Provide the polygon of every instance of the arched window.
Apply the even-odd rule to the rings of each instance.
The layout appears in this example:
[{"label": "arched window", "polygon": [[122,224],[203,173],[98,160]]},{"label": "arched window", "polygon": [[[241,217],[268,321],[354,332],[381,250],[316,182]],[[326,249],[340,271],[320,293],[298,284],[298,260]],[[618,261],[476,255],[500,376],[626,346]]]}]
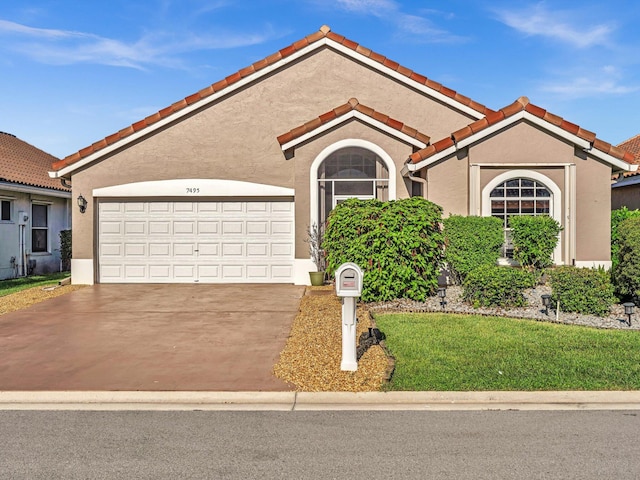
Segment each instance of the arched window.
[{"label": "arched window", "polygon": [[507,258],[513,258],[513,246],[510,239],[510,218],[515,215],[546,215],[553,216],[553,195],[550,189],[543,183],[535,179],[522,177],[505,180],[490,191],[489,198],[491,215],[502,220],[505,234],[505,242],[503,248],[503,256]]},{"label": "arched window", "polygon": [[352,146],[339,149],[330,154],[319,166],[317,171],[318,193],[318,218],[320,222],[326,221],[329,213],[338,203],[350,198],[371,199],[376,198],[383,201],[389,200],[389,172],[387,167],[380,157],[374,152],[362,147]]}]

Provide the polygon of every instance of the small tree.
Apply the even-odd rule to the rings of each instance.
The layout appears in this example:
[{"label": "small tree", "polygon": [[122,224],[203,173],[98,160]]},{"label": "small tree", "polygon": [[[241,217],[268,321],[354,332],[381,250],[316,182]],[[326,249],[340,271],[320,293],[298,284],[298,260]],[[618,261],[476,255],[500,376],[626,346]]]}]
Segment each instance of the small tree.
[{"label": "small tree", "polygon": [[322,247],[324,239],[324,226],[314,222],[307,230],[307,239],[304,241],[309,244],[309,251],[311,258],[316,266],[318,272],[324,272],[326,269],[325,253]]},{"label": "small tree", "polygon": [[621,296],[634,299],[637,302],[640,297],[640,217],[633,217],[622,221],[617,228],[619,248],[618,253],[618,261],[613,273],[613,278],[616,289]]},{"label": "small tree", "polygon": [[619,240],[618,231],[618,227],[620,223],[628,218],[640,217],[640,210],[630,210],[625,206],[622,207],[611,212],[611,249],[612,271],[615,271],[618,263]]},{"label": "small tree", "polygon": [[546,215],[535,216],[525,215],[520,216],[514,216],[510,217],[511,238],[514,248],[514,259],[518,261],[522,267],[531,271],[540,270],[553,264],[552,257],[553,252],[559,240],[558,236],[562,228],[556,220]]}]

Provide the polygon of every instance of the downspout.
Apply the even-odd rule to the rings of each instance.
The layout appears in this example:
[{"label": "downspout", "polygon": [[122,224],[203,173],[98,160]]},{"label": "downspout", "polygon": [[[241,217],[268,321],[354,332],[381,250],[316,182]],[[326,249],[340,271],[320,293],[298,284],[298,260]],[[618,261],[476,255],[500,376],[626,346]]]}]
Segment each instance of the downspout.
[{"label": "downspout", "polygon": [[72,185],[69,183],[68,183],[66,179],[62,177],[60,177],[60,181],[62,185],[66,188],[72,189]]},{"label": "downspout", "polygon": [[415,183],[419,183],[423,185],[422,189],[422,197],[426,199],[428,198],[427,191],[427,186],[428,184],[426,179],[419,176],[414,176],[416,172],[410,171],[407,176],[407,177],[410,181]]}]

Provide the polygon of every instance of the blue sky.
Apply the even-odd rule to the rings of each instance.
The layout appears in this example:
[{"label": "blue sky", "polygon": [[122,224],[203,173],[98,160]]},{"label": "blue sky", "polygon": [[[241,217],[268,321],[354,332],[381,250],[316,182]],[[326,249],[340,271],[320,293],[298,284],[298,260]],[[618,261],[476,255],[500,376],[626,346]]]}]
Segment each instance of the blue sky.
[{"label": "blue sky", "polygon": [[509,0],[472,1],[452,0],[414,1],[386,0],[108,0],[79,2],[75,0],[25,0],[5,3],[0,11],[0,131],[8,132],[56,156],[65,157],[193,93],[327,25],[337,32],[495,110],[526,94],[532,102],[595,133],[602,139],[616,145],[640,132],[640,3],[635,0],[534,2]]}]

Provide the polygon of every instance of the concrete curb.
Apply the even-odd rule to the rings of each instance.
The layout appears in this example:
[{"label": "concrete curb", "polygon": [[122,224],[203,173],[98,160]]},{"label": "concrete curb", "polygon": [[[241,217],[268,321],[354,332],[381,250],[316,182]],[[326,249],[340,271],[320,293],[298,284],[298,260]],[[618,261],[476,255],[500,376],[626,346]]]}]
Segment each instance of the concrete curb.
[{"label": "concrete curb", "polygon": [[522,392],[363,392],[359,393],[343,392],[159,392],[121,391],[117,392],[85,391],[37,392],[14,391],[0,391],[0,410],[64,410],[115,411],[120,410],[195,411],[204,410],[245,411],[293,411],[348,410],[384,411],[397,410],[446,411],[517,410],[640,410],[640,391],[612,391]]}]

